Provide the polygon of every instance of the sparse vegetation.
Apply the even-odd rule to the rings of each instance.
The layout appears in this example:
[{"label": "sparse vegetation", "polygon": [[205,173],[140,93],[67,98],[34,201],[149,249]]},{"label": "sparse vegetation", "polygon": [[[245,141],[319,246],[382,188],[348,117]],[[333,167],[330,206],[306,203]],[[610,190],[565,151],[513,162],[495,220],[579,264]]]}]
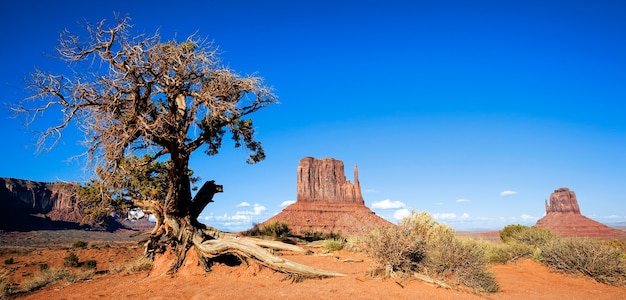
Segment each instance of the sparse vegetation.
[{"label": "sparse vegetation", "polygon": [[84,241],[77,241],[72,244],[72,248],[86,248],[88,245],[88,243]]},{"label": "sparse vegetation", "polygon": [[114,274],[119,273],[123,273],[128,274],[140,272],[147,271],[151,270],[153,262],[153,260],[147,257],[143,256],[129,264],[120,265],[111,269],[109,272]]},{"label": "sparse vegetation", "polygon": [[284,238],[290,236],[291,231],[287,223],[273,220],[261,226],[259,225],[254,225],[252,229],[247,232],[246,235],[253,236],[267,236],[277,238]]},{"label": "sparse vegetation", "polygon": [[346,240],[341,238],[329,238],[325,240],[322,246],[322,251],[327,252],[337,251],[342,250],[345,244],[346,244]]},{"label": "sparse vegetation", "polygon": [[66,258],[65,256],[64,262],[64,266],[69,267],[79,267],[80,265],[78,256],[75,253],[71,252],[70,252]]},{"label": "sparse vegetation", "polygon": [[4,264],[8,264],[6,265],[12,264],[14,263],[14,259],[15,258],[12,257],[8,258],[4,260]]},{"label": "sparse vegetation", "polygon": [[619,286],[626,286],[626,262],[624,259],[624,252],[619,249],[601,241],[589,239],[575,238],[568,238],[566,239],[556,239],[546,245],[542,250],[542,262],[554,269],[569,273],[580,273],[591,277],[599,282]]},{"label": "sparse vegetation", "polygon": [[41,270],[41,271],[25,280],[20,286],[20,292],[30,292],[44,287],[50,284],[63,280],[67,281],[69,283],[74,283],[92,278],[94,274],[94,270],[84,271],[79,271],[71,272],[67,270],[55,269],[48,268],[50,269]]},{"label": "sparse vegetation", "polygon": [[90,269],[95,269],[97,265],[97,261],[95,260],[87,260],[81,265],[84,267]]},{"label": "sparse vegetation", "polygon": [[447,225],[438,223],[428,214],[423,212],[419,213],[413,212],[409,217],[405,218],[399,226],[380,229],[369,234],[365,241],[367,254],[373,259],[372,274],[377,275],[382,273],[387,277],[408,277],[415,272],[450,283],[467,286],[481,292],[496,292],[498,287],[493,274],[486,269],[487,259],[482,247],[475,240],[457,238],[454,230]]},{"label": "sparse vegetation", "polygon": [[501,239],[504,243],[513,243],[515,242],[536,247],[541,247],[545,245],[549,242],[555,239],[557,237],[549,230],[545,229],[534,226],[512,225],[508,225],[500,231],[500,235]]}]

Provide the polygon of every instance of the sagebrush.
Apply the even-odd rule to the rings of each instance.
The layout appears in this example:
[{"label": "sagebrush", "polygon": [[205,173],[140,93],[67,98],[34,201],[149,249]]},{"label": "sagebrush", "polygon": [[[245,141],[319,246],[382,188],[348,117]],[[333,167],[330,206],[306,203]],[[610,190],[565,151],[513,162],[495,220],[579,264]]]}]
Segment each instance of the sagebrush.
[{"label": "sagebrush", "polygon": [[373,261],[371,271],[373,275],[383,275],[389,277],[398,276],[407,277],[416,272],[450,283],[467,286],[481,292],[496,292],[498,288],[494,275],[486,269],[487,260],[483,248],[473,240],[457,238],[455,230],[444,224],[438,223],[428,214],[424,212],[413,212],[410,216],[404,219],[399,226],[379,229],[369,234],[365,240],[366,251]]}]

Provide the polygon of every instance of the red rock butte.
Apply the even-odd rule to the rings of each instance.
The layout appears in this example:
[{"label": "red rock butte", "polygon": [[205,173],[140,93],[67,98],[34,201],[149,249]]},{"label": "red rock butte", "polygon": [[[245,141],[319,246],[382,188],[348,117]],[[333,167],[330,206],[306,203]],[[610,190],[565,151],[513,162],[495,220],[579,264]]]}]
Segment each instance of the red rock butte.
[{"label": "red rock butte", "polygon": [[333,233],[343,236],[361,235],[379,227],[393,225],[390,222],[378,216],[365,206],[358,178],[358,167],[354,166],[354,184],[347,180],[344,173],[344,165],[342,161],[331,158],[316,159],[312,157],[304,157],[300,162],[297,169],[297,201],[284,209],[278,214],[260,225],[273,221],[286,222],[294,235],[301,235],[319,233],[326,235]]},{"label": "red rock butte", "polygon": [[588,218],[581,214],[575,193],[565,186],[554,191],[550,196],[550,200],[545,202],[546,210],[546,215],[537,221],[536,226],[550,230],[558,235],[562,237],[591,237],[606,238],[617,237],[626,235],[625,231],[609,227],[601,223]]}]

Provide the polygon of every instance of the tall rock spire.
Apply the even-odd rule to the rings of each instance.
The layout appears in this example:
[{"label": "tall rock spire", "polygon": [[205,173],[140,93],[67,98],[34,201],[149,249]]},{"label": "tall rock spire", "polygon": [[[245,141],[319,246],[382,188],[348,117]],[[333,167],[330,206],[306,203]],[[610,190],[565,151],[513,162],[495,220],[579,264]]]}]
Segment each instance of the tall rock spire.
[{"label": "tall rock spire", "polygon": [[344,165],[342,161],[331,158],[316,159],[312,157],[306,157],[300,160],[297,171],[297,201],[310,202],[349,203],[355,203],[364,204],[358,180],[358,167],[355,166],[354,173],[354,184],[347,180],[344,174]]}]

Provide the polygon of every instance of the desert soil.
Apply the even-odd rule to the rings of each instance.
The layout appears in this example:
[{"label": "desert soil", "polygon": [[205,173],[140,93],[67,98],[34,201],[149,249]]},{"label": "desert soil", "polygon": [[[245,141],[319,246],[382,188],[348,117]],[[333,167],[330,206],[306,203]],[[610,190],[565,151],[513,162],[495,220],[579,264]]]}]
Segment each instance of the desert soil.
[{"label": "desert soil", "polygon": [[[566,275],[554,272],[548,268],[531,260],[522,260],[515,263],[490,265],[490,269],[494,271],[501,291],[491,294],[477,294],[460,290],[439,288],[430,284],[414,280],[408,281],[371,278],[366,274],[371,261],[362,252],[342,251],[335,252],[330,256],[321,256],[319,248],[309,248],[316,253],[311,255],[284,253],[282,257],[319,268],[344,273],[346,277],[322,279],[310,279],[295,283],[281,274],[262,268],[255,264],[234,266],[216,264],[209,273],[205,273],[198,267],[194,255],[190,255],[184,267],[175,275],[165,275],[167,263],[157,261],[152,271],[132,274],[101,274],[88,281],[71,284],[60,282],[28,294],[15,296],[16,299],[128,299],[132,298],[155,299],[381,299],[626,299],[626,288],[605,285],[586,277]],[[82,260],[97,260],[97,270],[103,271],[133,262],[142,255],[142,249],[134,245],[132,239],[112,244],[100,236],[85,249],[68,249],[71,243],[62,246],[49,240],[46,246],[37,245],[30,239],[29,247],[7,249],[4,243],[0,256],[1,262],[10,257],[14,258],[14,264],[0,266],[12,270],[12,281],[18,283],[37,272],[40,264],[45,263],[52,268],[63,268],[63,260],[71,250]],[[6,237],[7,233],[0,235],[0,245]],[[18,240],[13,235],[13,244],[19,244]]]}]

